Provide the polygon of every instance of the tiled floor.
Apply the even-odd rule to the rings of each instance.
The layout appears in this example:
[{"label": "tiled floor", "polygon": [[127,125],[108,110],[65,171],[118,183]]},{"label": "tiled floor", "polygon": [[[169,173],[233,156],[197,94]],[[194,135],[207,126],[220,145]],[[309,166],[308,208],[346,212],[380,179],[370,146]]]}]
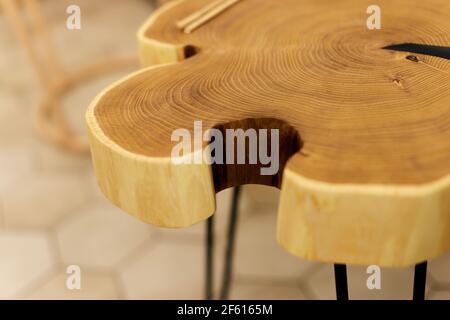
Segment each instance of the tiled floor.
[{"label": "tiled floor", "polygon": [[[59,151],[37,137],[33,128],[33,110],[39,98],[39,88],[29,65],[0,12],[0,205],[0,298],[63,299],[129,299],[202,298],[204,266],[203,224],[184,230],[163,230],[146,225],[115,208],[101,195],[96,185],[89,158]],[[258,187],[245,187],[240,209],[235,268],[236,272],[231,294],[232,298],[255,299],[335,299],[332,266],[304,261],[290,256],[277,245],[275,239],[275,227],[278,192],[273,189]],[[68,31],[65,27],[66,9],[69,0],[46,0],[43,4],[57,46],[67,66],[75,69],[90,62],[118,55],[136,55],[135,30],[153,10],[150,1],[138,0],[122,1],[118,0],[74,1],[82,7],[82,31]],[[413,273],[411,269],[396,270],[382,269],[382,290],[368,290],[366,286],[367,275],[364,267],[350,267],[349,272],[350,295],[352,299],[372,299],[387,298],[410,299]],[[89,82],[70,93],[64,101],[64,109],[72,124],[84,135],[83,115],[88,103],[102,87],[128,72],[124,71]],[[428,298],[450,299],[450,254],[432,262],[430,268]],[[221,271],[225,229],[230,196],[230,190],[218,194],[216,267]],[[79,265],[82,271],[81,290],[69,290],[66,286],[67,277],[66,268],[70,265]],[[217,271],[216,284],[220,276]]]}]

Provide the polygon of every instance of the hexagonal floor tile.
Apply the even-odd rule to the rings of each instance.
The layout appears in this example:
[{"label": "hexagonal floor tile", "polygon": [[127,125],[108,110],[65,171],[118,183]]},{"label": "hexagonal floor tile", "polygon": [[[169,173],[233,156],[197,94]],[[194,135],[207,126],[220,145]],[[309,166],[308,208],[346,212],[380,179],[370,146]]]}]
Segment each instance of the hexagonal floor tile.
[{"label": "hexagonal floor tile", "polygon": [[76,172],[82,174],[88,171],[91,166],[91,158],[86,154],[77,154],[63,150],[41,139],[36,138],[33,142],[32,146],[36,161],[36,166],[40,172]]},{"label": "hexagonal floor tile", "polygon": [[300,288],[292,286],[284,286],[273,284],[272,285],[268,284],[265,285],[261,284],[251,284],[235,283],[231,286],[230,293],[230,299],[235,300],[300,300],[304,300],[305,298]]},{"label": "hexagonal floor tile", "polygon": [[307,287],[309,291],[308,299],[329,300],[335,300],[336,298],[334,280],[334,276],[333,265],[317,263],[316,265],[305,272],[302,276],[301,280],[303,285]]},{"label": "hexagonal floor tile", "polygon": [[450,290],[442,291],[437,291],[431,290],[428,294],[426,298],[430,300],[450,300]]},{"label": "hexagonal floor tile", "polygon": [[437,282],[445,282],[450,284],[450,253],[448,253],[444,255],[435,259],[431,260],[428,265],[428,271]]},{"label": "hexagonal floor tile", "polygon": [[430,290],[429,294],[426,298],[441,300],[450,299],[450,252],[444,255],[433,260],[429,262],[428,266],[429,266],[428,272],[430,284]]},{"label": "hexagonal floor tile", "polygon": [[0,233],[0,255],[1,259],[0,268],[0,299],[17,298],[19,293],[41,276],[49,272],[55,264],[54,252],[52,252],[49,240],[45,233],[33,232],[24,232],[8,231],[2,230]]},{"label": "hexagonal floor tile", "polygon": [[0,105],[2,106],[0,109],[0,145],[2,145],[2,149],[5,147],[17,147],[18,144],[23,144],[31,140],[32,136],[33,124],[31,112],[20,103],[22,102],[18,97],[20,93],[16,91],[15,85],[11,83],[3,84],[0,81]]},{"label": "hexagonal floor tile", "polygon": [[[25,176],[31,174],[34,167],[32,153],[27,146],[18,145],[9,147],[2,146],[0,150],[0,197],[4,198],[7,196],[12,184],[22,180]],[[17,193],[19,190],[13,190]]]},{"label": "hexagonal floor tile", "polygon": [[57,236],[61,251],[61,255],[64,263],[68,265],[73,264],[82,266],[103,267],[112,267],[116,265],[124,258],[145,241],[149,239],[150,233],[148,225],[128,215],[105,200],[94,202],[77,215],[70,219],[66,220],[57,230]]},{"label": "hexagonal floor tile", "polygon": [[3,199],[4,219],[5,225],[9,227],[48,227],[52,226],[58,222],[65,216],[72,213],[72,211],[84,203],[86,198],[81,181],[77,174],[59,174],[32,174],[9,186],[1,195]]},{"label": "hexagonal floor tile", "polygon": [[147,249],[124,269],[121,276],[126,293],[128,298],[133,299],[199,299],[203,298],[204,277],[204,249],[202,245],[189,243],[161,243],[152,248]]},{"label": "hexagonal floor tile", "polygon": [[120,298],[119,291],[116,284],[116,280],[114,276],[108,273],[95,272],[81,269],[81,287],[78,291],[77,289],[71,290],[67,288],[66,282],[69,275],[63,271],[58,272],[48,281],[28,295],[26,299],[49,300],[87,300],[100,299],[105,300],[116,299]]},{"label": "hexagonal floor tile", "polygon": [[236,273],[242,276],[267,276],[275,278],[300,277],[304,271],[314,265],[314,263],[292,256],[279,245],[276,240],[276,234],[277,212],[270,209],[265,211],[261,208],[258,212],[254,212],[246,214],[240,215],[238,220],[237,229],[236,250],[235,265]]}]

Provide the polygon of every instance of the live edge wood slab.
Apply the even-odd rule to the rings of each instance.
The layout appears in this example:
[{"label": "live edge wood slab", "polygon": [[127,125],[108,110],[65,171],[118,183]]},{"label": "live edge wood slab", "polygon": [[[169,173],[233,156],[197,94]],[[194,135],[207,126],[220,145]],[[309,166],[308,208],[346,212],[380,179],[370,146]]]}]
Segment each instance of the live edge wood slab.
[{"label": "live edge wood slab", "polygon": [[[208,4],[207,0],[181,0],[164,6],[148,20],[138,33],[141,59],[145,68],[110,86],[95,99],[87,111],[87,121],[95,170],[100,187],[110,200],[127,212],[149,223],[166,227],[185,227],[207,219],[215,211],[215,193],[227,187],[249,183],[266,184],[281,188],[277,230],[279,243],[292,254],[308,259],[328,262],[390,266],[408,266],[437,256],[450,249],[450,60],[432,55],[383,49],[387,46],[408,43],[450,47],[450,0],[377,0],[381,9],[382,27],[379,31],[366,28],[367,8],[373,0],[243,0],[190,34],[180,31],[175,23]],[[193,122],[202,119],[204,128],[280,128],[280,173],[273,177],[262,177],[254,167],[198,164],[174,165],[170,158],[172,148],[171,133],[178,128],[193,129]]]}]

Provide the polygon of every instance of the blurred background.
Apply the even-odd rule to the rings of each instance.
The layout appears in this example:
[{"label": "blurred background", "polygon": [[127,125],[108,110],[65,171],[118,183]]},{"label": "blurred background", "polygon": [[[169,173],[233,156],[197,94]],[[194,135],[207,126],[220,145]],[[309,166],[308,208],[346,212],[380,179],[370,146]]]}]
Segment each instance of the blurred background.
[{"label": "blurred background", "polygon": [[[84,113],[89,103],[101,89],[137,68],[137,44],[135,35],[138,28],[159,4],[157,0],[76,0],[0,0],[0,287],[0,299],[202,299],[204,284],[204,224],[181,230],[164,230],[147,225],[129,216],[109,203],[97,188],[88,153],[85,149]],[[275,238],[277,204],[279,193],[276,189],[258,186],[244,186],[241,199],[231,299],[335,299],[333,265],[308,262],[291,256],[277,245]],[[350,299],[411,299],[414,269],[382,269],[381,290],[369,290],[366,286],[366,267],[348,267]],[[427,299],[450,299],[450,254],[430,262],[428,277]],[[216,285],[220,279],[231,194],[230,189],[218,194],[218,207],[216,215]],[[68,30],[66,8],[73,3],[81,7],[81,30]],[[66,268],[70,265],[81,266],[81,290],[68,290]],[[30,61],[29,56],[39,49],[47,63]],[[23,25],[27,26],[28,34],[24,35]]]}]

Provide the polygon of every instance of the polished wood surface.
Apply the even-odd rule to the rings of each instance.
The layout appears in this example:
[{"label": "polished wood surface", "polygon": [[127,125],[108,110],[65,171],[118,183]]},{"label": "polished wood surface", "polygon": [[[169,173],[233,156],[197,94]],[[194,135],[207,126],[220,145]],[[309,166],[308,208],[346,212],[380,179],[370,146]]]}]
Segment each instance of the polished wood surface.
[{"label": "polished wood surface", "polygon": [[[93,159],[100,187],[111,200],[126,211],[150,223],[170,227],[183,227],[202,221],[214,212],[214,192],[230,186],[251,183],[266,184],[281,187],[277,240],[291,253],[308,259],[332,262],[394,266],[410,265],[436,256],[450,249],[450,60],[428,55],[386,50],[386,46],[405,43],[450,46],[450,2],[446,0],[410,1],[378,1],[382,14],[382,30],[369,30],[366,26],[368,1],[344,0],[243,0],[189,34],[182,31],[176,23],[211,2],[206,0],[183,0],[169,3],[149,19],[138,33],[142,64],[149,67],[109,87],[96,98],[87,113]],[[280,174],[270,179],[261,177],[254,168],[204,165],[175,165],[170,162],[172,132],[178,128],[192,129],[195,120],[202,120],[204,128],[280,128],[282,156]]]}]

